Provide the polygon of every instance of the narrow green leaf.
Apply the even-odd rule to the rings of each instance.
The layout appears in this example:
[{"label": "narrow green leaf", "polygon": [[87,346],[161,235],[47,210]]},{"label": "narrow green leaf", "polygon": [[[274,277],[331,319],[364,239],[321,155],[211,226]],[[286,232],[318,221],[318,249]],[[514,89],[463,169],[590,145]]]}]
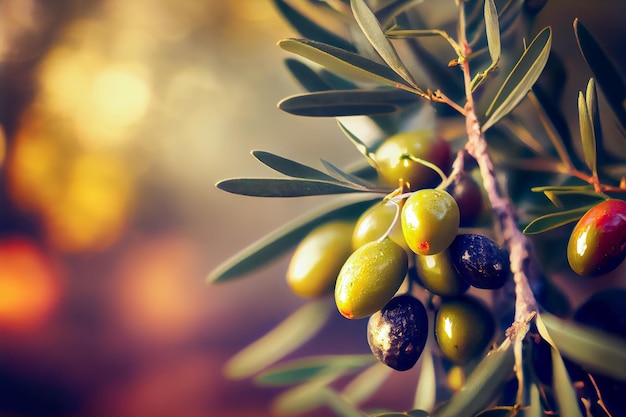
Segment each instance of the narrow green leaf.
[{"label": "narrow green leaf", "polygon": [[323,42],[349,51],[356,52],[356,51],[353,45],[345,39],[329,31],[282,0],[273,0],[278,9],[285,18],[302,36],[319,42]]},{"label": "narrow green leaf", "polygon": [[363,354],[361,355],[325,355],[301,358],[282,363],[264,371],[255,377],[255,382],[262,385],[275,386],[285,386],[298,384],[309,380],[329,370],[340,371],[342,375],[353,373],[376,362],[376,359],[370,354]]},{"label": "narrow green leaf", "polygon": [[316,169],[266,151],[255,150],[251,152],[254,157],[262,163],[278,172],[291,177],[297,178],[335,182],[337,181],[337,179],[323,172]]},{"label": "narrow green leaf", "polygon": [[356,219],[359,215],[381,197],[376,197],[359,195],[356,201],[353,196],[316,209],[287,223],[265,237],[255,242],[225,261],[211,272],[207,278],[207,282],[221,282],[242,276],[266,265],[294,247],[311,231],[316,227],[328,221],[339,219]]},{"label": "narrow green leaf", "polygon": [[379,414],[372,415],[371,417],[428,417],[431,415],[427,412],[422,410],[410,410],[412,411],[400,413],[402,412],[387,412]]},{"label": "narrow green leaf", "polygon": [[418,4],[425,0],[395,0],[390,2],[381,8],[375,11],[376,18],[380,22],[383,29],[387,29],[391,27],[394,23],[395,19],[401,14]]},{"label": "narrow green leaf", "polygon": [[[436,402],[437,386],[436,373],[432,350],[432,340],[428,340],[424,351],[420,359],[420,367],[418,380],[415,394],[413,402],[413,408],[417,409],[432,410]],[[429,325],[430,327],[429,334],[433,334],[433,326],[434,316],[429,316]]]},{"label": "narrow green leaf", "polygon": [[321,376],[307,383],[295,387],[283,392],[274,399],[272,410],[277,416],[293,416],[305,413],[320,407],[325,404],[330,389],[327,385],[340,376],[330,373]]},{"label": "narrow green leaf", "polygon": [[[536,192],[544,192],[549,191],[558,194],[583,194],[587,195],[588,190],[593,192],[593,185],[571,185],[560,186],[550,185],[548,186],[531,187],[531,191]],[[606,198],[600,194],[594,193],[600,198]]]},{"label": "narrow green leaf", "polygon": [[595,328],[560,319],[548,313],[542,313],[542,319],[552,338],[562,355],[571,359],[590,372],[596,372],[626,382],[626,340]]},{"label": "narrow green leaf", "polygon": [[454,394],[452,398],[445,404],[433,413],[431,417],[448,417],[471,416],[484,409],[491,401],[496,393],[500,391],[504,383],[512,373],[514,364],[514,357],[513,348],[508,338],[498,349],[492,351],[480,362],[469,376],[463,389]]},{"label": "narrow green leaf", "polygon": [[588,168],[596,175],[597,171],[596,144],[593,122],[588,110],[585,98],[582,92],[579,92],[578,100],[579,120],[580,131],[583,153],[585,162]]},{"label": "narrow green leaf", "polygon": [[266,334],[233,356],[225,365],[224,372],[227,377],[233,379],[241,379],[250,377],[293,351],[309,340],[319,331],[329,318],[334,306],[324,299],[310,302],[297,310],[286,319]]},{"label": "narrow green leaf", "polygon": [[363,371],[352,380],[341,392],[342,396],[352,403],[358,405],[368,400],[382,385],[392,373],[392,369],[377,361],[376,363]]},{"label": "narrow green leaf", "polygon": [[336,416],[341,417],[367,417],[366,414],[357,409],[354,405],[349,402],[344,398],[335,390],[330,388],[326,390],[326,395],[325,402],[328,407],[333,411]]},{"label": "narrow green leaf", "polygon": [[529,46],[524,52],[509,75],[508,75],[489,106],[485,115],[486,119],[482,125],[482,130],[485,131],[511,112],[528,93],[541,74],[547,62],[550,51],[552,38],[551,27],[546,27],[535,37]]},{"label": "narrow green leaf", "polygon": [[416,95],[406,91],[394,89],[378,89],[374,90],[356,89],[354,90],[326,91],[295,95],[285,98],[279,102],[278,107],[282,110],[294,115],[316,117],[333,117],[363,115],[375,115],[396,112],[409,105],[413,104],[418,100]]},{"label": "narrow green leaf", "polygon": [[240,195],[260,197],[297,197],[321,195],[327,195],[360,192],[376,192],[376,190],[368,190],[358,186],[345,183],[338,183],[335,179],[333,182],[317,180],[298,179],[288,178],[231,178],[219,182],[215,185],[221,190]]},{"label": "narrow green leaf", "polygon": [[331,163],[322,159],[321,161],[327,170],[338,179],[367,188],[372,188],[376,186],[368,182],[369,181],[364,180],[357,176],[345,171]]},{"label": "narrow green leaf", "polygon": [[592,205],[581,207],[574,209],[557,212],[544,215],[537,218],[532,221],[523,229],[523,233],[529,235],[542,233],[576,221],[581,218],[584,214]]},{"label": "narrow green leaf", "polygon": [[331,90],[332,88],[323,78],[318,75],[318,73],[309,66],[299,60],[291,58],[285,59],[286,67],[302,87],[310,92]]},{"label": "narrow green leaf", "polygon": [[512,413],[514,409],[512,406],[497,406],[481,412],[474,417],[512,417],[513,415]]},{"label": "narrow green leaf", "polygon": [[403,78],[412,87],[417,88],[415,80],[398,55],[392,44],[385,35],[376,17],[366,4],[364,0],[351,0],[350,2],[353,13],[358,24],[368,40],[384,61],[388,64],[390,68]]},{"label": "narrow green leaf", "polygon": [[278,42],[278,46],[286,51],[291,52],[317,63],[338,74],[345,77],[356,80],[372,82],[380,84],[393,86],[402,85],[406,85],[405,81],[392,70],[388,67],[349,51],[326,44],[305,39],[285,39]]},{"label": "narrow green leaf", "polygon": [[376,166],[370,154],[371,153],[369,147],[353,133],[338,119],[338,124],[341,130],[346,136],[353,144],[356,148],[368,161],[371,165]]},{"label": "narrow green leaf", "polygon": [[618,122],[622,126],[622,131],[626,131],[626,82],[622,76],[622,72],[615,65],[589,30],[577,19],[575,19],[573,26],[579,48],[587,64],[593,73],[594,77],[607,100]]},{"label": "narrow green leaf", "polygon": [[543,411],[541,395],[538,384],[533,382],[528,389],[529,399],[529,404],[528,408],[524,409],[523,413],[523,417],[546,417]]},{"label": "narrow green leaf", "polygon": [[570,379],[562,358],[558,348],[551,336],[551,332],[547,328],[544,323],[543,316],[547,317],[548,313],[541,313],[536,316],[536,326],[541,337],[549,343],[551,347],[551,354],[553,370],[553,386],[558,406],[559,415],[571,417],[582,417],[578,405],[577,398]]},{"label": "narrow green leaf", "polygon": [[499,61],[501,52],[500,30],[499,26],[498,15],[495,4],[493,0],[485,0],[484,9],[484,13],[488,46],[490,56],[493,66]]}]

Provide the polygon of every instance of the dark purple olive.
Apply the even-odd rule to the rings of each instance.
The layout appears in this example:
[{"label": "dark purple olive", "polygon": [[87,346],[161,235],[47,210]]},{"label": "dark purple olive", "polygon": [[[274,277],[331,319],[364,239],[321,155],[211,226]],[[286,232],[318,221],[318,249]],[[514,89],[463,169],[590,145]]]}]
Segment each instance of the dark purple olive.
[{"label": "dark purple olive", "polygon": [[461,277],[465,280],[472,286],[483,289],[497,289],[502,287],[510,275],[510,266],[508,252],[500,247],[498,244],[485,236],[477,234],[461,234],[456,237],[450,246],[449,250],[452,262]]},{"label": "dark purple olive", "polygon": [[419,358],[425,346],[428,334],[428,319],[426,309],[420,301],[409,295],[402,295],[392,299],[379,311],[370,316],[367,331],[367,338],[371,351],[379,361],[392,368],[399,371],[406,371],[414,366]]},{"label": "dark purple olive", "polygon": [[483,208],[483,197],[480,186],[471,176],[466,174],[457,176],[454,181],[447,189],[447,190],[456,201],[459,207],[460,215],[460,227],[470,227],[476,224],[481,215]]}]

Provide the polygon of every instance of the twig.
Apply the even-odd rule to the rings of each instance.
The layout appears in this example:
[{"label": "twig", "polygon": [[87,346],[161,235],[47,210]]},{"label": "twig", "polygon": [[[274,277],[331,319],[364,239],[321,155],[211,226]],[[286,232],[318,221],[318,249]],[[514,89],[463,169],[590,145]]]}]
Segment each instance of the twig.
[{"label": "twig", "polygon": [[[464,60],[461,64],[463,70],[467,101],[465,105],[466,125],[468,140],[465,149],[476,160],[479,167],[484,187],[486,191],[491,205],[497,216],[497,220],[501,230],[504,243],[510,254],[510,265],[515,285],[515,321],[507,331],[507,335],[514,343],[515,365],[515,372],[519,383],[518,388],[517,403],[521,404],[523,397],[523,390],[522,343],[530,327],[530,321],[538,311],[538,306],[529,283],[531,264],[531,245],[528,239],[517,226],[513,203],[505,197],[495,177],[494,165],[487,151],[487,144],[476,115],[471,88],[471,75],[468,61]],[[465,54],[469,55],[471,51],[469,44],[465,42]]]}]

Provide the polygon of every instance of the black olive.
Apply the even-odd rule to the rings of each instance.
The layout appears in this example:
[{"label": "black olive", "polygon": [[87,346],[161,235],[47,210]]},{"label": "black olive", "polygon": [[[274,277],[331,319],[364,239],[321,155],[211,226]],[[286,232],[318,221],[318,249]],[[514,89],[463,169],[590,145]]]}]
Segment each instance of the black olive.
[{"label": "black olive", "polygon": [[474,287],[484,289],[497,289],[502,287],[510,275],[510,266],[508,252],[500,247],[497,243],[485,236],[477,234],[459,234],[451,244],[449,249],[452,262],[461,277]]},{"label": "black olive", "polygon": [[367,336],[368,343],[372,352],[377,359],[386,365],[398,371],[404,371],[412,368],[419,358],[425,346],[428,334],[428,319],[425,307],[420,301],[409,295],[402,295],[392,299],[382,309],[371,316],[368,323]]}]

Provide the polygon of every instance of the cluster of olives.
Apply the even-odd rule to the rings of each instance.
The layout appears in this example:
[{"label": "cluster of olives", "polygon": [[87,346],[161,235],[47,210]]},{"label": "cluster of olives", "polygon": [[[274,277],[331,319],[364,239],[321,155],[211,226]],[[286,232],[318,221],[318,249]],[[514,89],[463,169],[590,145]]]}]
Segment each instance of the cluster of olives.
[{"label": "cluster of olives", "polygon": [[571,233],[567,248],[567,255],[569,263],[573,271],[582,276],[595,276],[607,273],[617,268],[626,258],[626,201],[615,199],[608,199],[590,208],[578,222]]},{"label": "cluster of olives", "polygon": [[407,275],[414,276],[413,281],[441,299],[435,311],[434,336],[442,354],[453,363],[464,365],[484,351],[494,335],[495,321],[489,309],[479,299],[464,294],[470,286],[482,289],[496,289],[502,287],[510,274],[508,253],[486,236],[475,234],[459,234],[459,227],[475,221],[482,210],[482,197],[479,187],[470,176],[459,176],[448,189],[428,188],[436,179],[436,172],[415,159],[427,160],[444,170],[450,166],[450,144],[427,131],[400,133],[388,139],[375,151],[375,160],[382,183],[399,185],[400,195],[393,194],[365,211],[357,221],[333,221],[320,226],[303,239],[293,255],[287,274],[287,280],[294,293],[307,297],[315,297],[334,292],[336,306],[343,316],[350,319],[369,318],[367,339],[372,352],[380,361],[397,370],[409,370],[419,359],[428,338],[428,314],[421,301],[409,294],[396,296]]}]

